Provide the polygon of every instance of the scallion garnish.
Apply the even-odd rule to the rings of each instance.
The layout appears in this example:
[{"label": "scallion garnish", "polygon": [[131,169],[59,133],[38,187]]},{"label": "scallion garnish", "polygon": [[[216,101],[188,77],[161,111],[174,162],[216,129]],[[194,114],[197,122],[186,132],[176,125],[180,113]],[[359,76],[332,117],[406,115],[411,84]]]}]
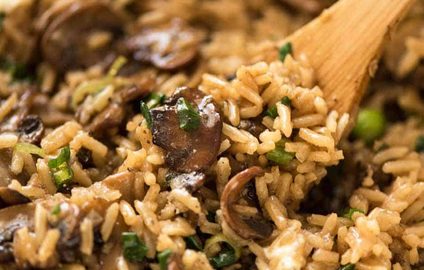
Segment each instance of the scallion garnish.
[{"label": "scallion garnish", "polygon": [[364,214],[364,211],[361,210],[356,208],[349,208],[344,211],[343,217],[350,219],[352,219],[352,215],[356,212],[358,212]]},{"label": "scallion garnish", "polygon": [[117,75],[120,69],[124,66],[127,61],[127,59],[123,56],[119,56],[112,64],[108,72],[108,76],[113,77]]},{"label": "scallion garnish", "polygon": [[339,268],[339,270],[353,270],[355,269],[355,265],[353,264],[346,264],[348,265],[344,265]]},{"label": "scallion garnish", "polygon": [[27,143],[21,142],[23,143],[17,143],[15,146],[15,151],[22,152],[26,153],[35,154],[41,157],[44,157],[45,155],[44,150],[37,146],[33,144]]},{"label": "scallion garnish", "polygon": [[65,146],[67,147],[62,148],[59,154],[56,158],[53,158],[48,161],[48,166],[50,169],[54,179],[55,183],[58,188],[62,188],[66,186],[71,182],[73,175],[72,169],[71,169],[69,164],[70,156],[70,150],[69,146]]},{"label": "scallion garnish", "polygon": [[55,205],[51,211],[51,214],[56,216],[60,214],[61,211],[60,204],[56,204],[58,205]]},{"label": "scallion garnish", "polygon": [[145,102],[148,108],[151,109],[152,109],[162,104],[165,98],[165,94],[153,92],[149,94],[145,100]]},{"label": "scallion garnish", "polygon": [[281,47],[280,46],[279,53],[279,58],[283,63],[287,55],[292,54],[292,44],[289,42],[285,44]]},{"label": "scallion garnish", "polygon": [[179,124],[180,128],[186,131],[192,131],[197,129],[200,125],[200,116],[198,112],[194,109],[192,105],[183,98],[182,97],[178,99],[176,107],[177,109],[177,113],[179,120]]},{"label": "scallion garnish", "polygon": [[420,153],[424,152],[424,136],[422,135],[420,136],[418,136],[415,143],[415,148],[416,152],[420,152]]},{"label": "scallion garnish", "polygon": [[[276,118],[278,115],[277,108],[274,104],[273,106],[270,106],[266,112],[266,115],[270,116],[272,118]],[[281,99],[281,101],[280,102],[285,105],[290,107],[291,105],[291,99],[289,97],[285,96]]]},{"label": "scallion garnish", "polygon": [[241,254],[241,250],[239,246],[234,243],[222,234],[218,234],[210,238],[206,241],[204,251],[208,257],[210,250],[211,246],[212,247],[216,244],[220,244],[221,248],[221,251],[213,257],[209,257],[209,261],[214,268],[221,268],[235,263],[240,258]]},{"label": "scallion garnish", "polygon": [[3,29],[3,23],[6,16],[7,15],[3,12],[0,12],[0,33]]},{"label": "scallion garnish", "polygon": [[123,254],[126,259],[130,261],[137,262],[142,262],[144,258],[148,251],[148,249],[146,245],[141,241],[135,232],[123,232],[121,236],[121,238],[123,245]]},{"label": "scallion garnish", "polygon": [[202,244],[198,236],[196,235],[191,235],[193,236],[189,236],[185,238],[184,237],[187,247],[194,250],[202,250],[203,248]]},{"label": "scallion garnish", "polygon": [[151,114],[149,108],[145,102],[141,101],[140,103],[140,107],[141,113],[145,119],[148,127],[151,128],[152,126],[152,122],[153,122]]},{"label": "scallion garnish", "polygon": [[161,270],[167,270],[168,268],[168,262],[170,255],[171,257],[172,251],[171,249],[166,249],[158,254],[157,257],[159,264]]},{"label": "scallion garnish", "polygon": [[285,151],[284,144],[285,146],[285,142],[286,141],[282,140],[278,142],[277,142],[274,149],[270,151],[266,154],[267,159],[276,163],[284,166],[288,165],[290,161],[292,161],[295,156],[295,154],[290,152]]}]

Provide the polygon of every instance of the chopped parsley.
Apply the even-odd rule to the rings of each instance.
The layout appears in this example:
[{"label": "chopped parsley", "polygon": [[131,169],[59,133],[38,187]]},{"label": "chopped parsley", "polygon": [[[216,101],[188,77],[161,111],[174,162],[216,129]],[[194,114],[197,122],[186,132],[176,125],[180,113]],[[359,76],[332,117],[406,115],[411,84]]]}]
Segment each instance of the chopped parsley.
[{"label": "chopped parsley", "polygon": [[353,264],[346,264],[348,265],[344,265],[339,268],[339,270],[353,270],[355,269],[355,265]]},{"label": "chopped parsley", "polygon": [[290,152],[285,151],[284,144],[285,146],[285,142],[286,141],[282,140],[278,142],[277,142],[274,149],[270,151],[266,154],[267,159],[280,165],[287,166],[291,160],[292,161],[295,156],[295,154]]},{"label": "chopped parsley", "polygon": [[121,236],[121,238],[123,245],[123,254],[125,258],[126,259],[133,262],[142,262],[148,251],[148,249],[146,245],[141,241],[135,232],[123,232]]},{"label": "chopped parsley", "polygon": [[198,236],[197,235],[194,235],[186,237],[184,239],[188,248],[195,250],[202,250],[203,248],[202,244]]},{"label": "chopped parsley", "polygon": [[193,106],[182,97],[180,98],[179,98],[176,105],[180,128],[188,132],[193,131],[199,128],[201,120],[199,113],[193,108]]},{"label": "chopped parsley", "polygon": [[[266,112],[266,115],[271,117],[275,119],[278,115],[277,108],[274,104],[273,106],[270,106]],[[284,105],[289,106],[290,108],[291,104],[291,100],[288,96],[284,96],[281,100],[280,102]]]},{"label": "chopped parsley", "polygon": [[145,102],[141,101],[140,106],[141,113],[145,119],[148,127],[151,128],[152,126],[152,117],[148,106]]},{"label": "chopped parsley", "polygon": [[162,104],[165,99],[165,95],[161,93],[160,93],[153,92],[149,94],[145,100],[145,102],[148,108],[151,109],[152,109]]},{"label": "chopped parsley", "polygon": [[166,249],[158,254],[157,256],[160,268],[160,270],[167,270],[168,268],[168,261],[172,253],[172,250],[170,249]]},{"label": "chopped parsley", "polygon": [[51,214],[56,216],[60,214],[61,210],[60,204],[58,204],[52,208],[51,213]]},{"label": "chopped parsley", "polygon": [[292,54],[293,51],[292,44],[289,42],[280,47],[279,52],[279,58],[283,63],[287,55]]}]

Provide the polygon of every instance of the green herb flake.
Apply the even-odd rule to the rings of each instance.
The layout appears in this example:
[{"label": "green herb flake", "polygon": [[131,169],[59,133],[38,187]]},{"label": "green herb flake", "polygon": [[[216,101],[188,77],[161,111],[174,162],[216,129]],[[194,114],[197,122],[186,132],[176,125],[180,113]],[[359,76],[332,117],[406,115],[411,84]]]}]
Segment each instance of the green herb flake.
[{"label": "green herb flake", "polygon": [[216,269],[216,268],[220,268],[234,264],[237,260],[237,258],[234,250],[232,249],[225,249],[227,250],[222,250],[219,254],[214,257],[213,256],[210,260],[211,265]]},{"label": "green herb flake", "polygon": [[45,157],[45,155],[44,150],[37,146],[33,144],[21,142],[22,143],[17,143],[15,146],[15,150],[19,152],[29,153],[31,154],[35,154],[41,157]]},{"label": "green herb flake", "polygon": [[0,12],[0,33],[3,29],[3,23],[6,16],[7,15],[3,12]]},{"label": "green herb flake", "polygon": [[193,108],[191,104],[182,97],[178,99],[176,107],[177,109],[177,113],[179,120],[179,124],[180,128],[188,132],[193,131],[199,128],[201,119],[199,113]]},{"label": "green herb flake", "polygon": [[60,204],[57,204],[56,207],[55,205],[51,211],[51,214],[57,216],[60,214],[61,210]]},{"label": "green herb flake", "polygon": [[[277,108],[275,105],[273,106],[268,107],[268,109],[265,114],[268,116],[269,116],[274,119],[278,116],[278,113]],[[290,107],[291,105],[291,99],[289,97],[285,96],[279,101],[284,105]]]},{"label": "green herb flake", "polygon": [[270,151],[266,154],[267,159],[281,165],[285,166],[289,164],[289,162],[293,160],[295,156],[295,154],[290,152],[285,151],[284,145],[286,141],[281,141],[276,143],[276,145],[274,149]]},{"label": "green herb flake", "polygon": [[291,100],[288,96],[284,96],[281,101],[282,104],[287,106],[290,107],[291,105]]},{"label": "green herb flake", "polygon": [[188,248],[190,249],[197,250],[202,250],[203,248],[202,244],[198,236],[197,235],[193,235],[185,238],[184,239]]},{"label": "green herb flake", "polygon": [[55,183],[58,188],[62,188],[66,186],[71,182],[73,175],[72,169],[71,169],[69,164],[70,156],[70,150],[69,146],[65,146],[67,147],[62,148],[59,154],[56,158],[53,158],[48,161],[48,167],[49,167],[54,179]]},{"label": "green herb flake", "polygon": [[159,93],[153,92],[149,94],[145,100],[145,102],[148,108],[151,109],[152,109],[158,106],[162,105],[165,99],[165,95],[161,93]]},{"label": "green herb flake", "polygon": [[422,135],[421,135],[417,137],[415,144],[415,150],[420,153],[423,153],[424,151],[424,136]]},{"label": "green herb flake", "polygon": [[364,211],[361,210],[356,208],[349,208],[344,211],[343,217],[350,219],[352,219],[352,215],[356,212],[358,212],[364,214],[365,214]]},{"label": "green herb flake", "polygon": [[168,268],[168,261],[172,253],[172,251],[171,249],[167,249],[161,252],[157,255],[158,263],[159,261],[160,270],[167,270]]},{"label": "green herb flake", "polygon": [[289,42],[285,44],[279,49],[279,58],[283,63],[287,55],[292,54],[293,51],[292,44]]},{"label": "green herb flake", "polygon": [[145,119],[148,127],[151,129],[153,120],[152,121],[152,117],[149,108],[145,102],[141,101],[140,106],[141,113]]},{"label": "green herb flake", "polygon": [[121,240],[123,244],[123,254],[126,259],[133,262],[142,262],[148,251],[148,249],[146,245],[140,240],[135,232],[123,232],[121,236]]},{"label": "green herb flake", "polygon": [[346,264],[348,265],[344,265],[339,268],[339,270],[353,270],[355,269],[355,265],[353,264]]}]

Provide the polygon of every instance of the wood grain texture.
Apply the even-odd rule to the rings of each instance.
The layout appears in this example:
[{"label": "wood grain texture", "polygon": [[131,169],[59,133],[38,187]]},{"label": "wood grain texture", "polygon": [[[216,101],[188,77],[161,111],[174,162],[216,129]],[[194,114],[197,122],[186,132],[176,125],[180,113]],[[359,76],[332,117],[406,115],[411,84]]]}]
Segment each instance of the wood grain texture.
[{"label": "wood grain texture", "polygon": [[360,101],[367,86],[370,76],[374,75],[385,41],[390,38],[394,28],[406,12],[413,4],[414,0],[340,0],[314,20],[296,32],[288,38],[293,44],[295,58],[304,53],[315,70],[319,86],[323,89],[326,99],[330,107],[342,113],[348,112],[355,116]]}]

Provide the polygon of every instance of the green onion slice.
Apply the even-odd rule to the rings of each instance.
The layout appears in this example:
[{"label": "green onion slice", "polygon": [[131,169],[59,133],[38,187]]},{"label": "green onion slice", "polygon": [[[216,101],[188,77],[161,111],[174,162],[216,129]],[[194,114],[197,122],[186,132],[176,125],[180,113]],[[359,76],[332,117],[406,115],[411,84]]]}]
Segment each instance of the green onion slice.
[{"label": "green onion slice", "polygon": [[157,257],[159,264],[161,270],[167,270],[168,266],[168,261],[172,253],[172,250],[170,249],[166,249],[158,254]]},{"label": "green onion slice", "polygon": [[420,153],[423,153],[424,151],[424,136],[422,135],[420,136],[418,136],[416,140],[415,146],[415,150]]},{"label": "green onion slice", "polygon": [[279,49],[279,58],[283,63],[287,55],[292,54],[293,51],[292,44],[289,42],[285,44]]},{"label": "green onion slice", "polygon": [[285,166],[289,164],[289,162],[293,160],[295,156],[295,154],[290,152],[285,151],[284,144],[285,146],[285,140],[280,140],[282,141],[277,142],[274,149],[270,151],[266,154],[267,159],[281,165]]},{"label": "green onion slice", "polygon": [[55,205],[51,211],[51,214],[56,216],[60,214],[61,210],[60,204],[56,204],[58,205]]},{"label": "green onion slice", "polygon": [[194,109],[192,105],[183,98],[182,97],[178,99],[176,107],[180,125],[180,128],[186,131],[193,131],[199,128],[201,119],[199,113]]},{"label": "green onion slice", "polygon": [[126,259],[133,262],[142,262],[148,251],[148,249],[146,245],[141,241],[135,232],[123,232],[121,236],[121,238],[123,245],[123,254]]},{"label": "green onion slice", "polygon": [[21,142],[23,143],[17,143],[15,146],[15,151],[20,152],[28,153],[37,155],[41,157],[45,157],[45,155],[44,150],[37,146],[33,144],[27,143]]},{"label": "green onion slice", "polygon": [[162,104],[165,99],[165,95],[161,93],[151,92],[145,100],[145,104],[146,103],[148,108],[151,109],[156,107]]},{"label": "green onion slice", "polygon": [[202,244],[198,236],[197,235],[193,235],[185,238],[185,241],[188,248],[195,250],[202,250],[203,248]]},{"label": "green onion slice", "polygon": [[69,164],[70,156],[70,150],[69,146],[65,146],[67,147],[62,148],[59,154],[56,158],[53,158],[48,161],[48,166],[50,169],[54,179],[55,183],[58,188],[62,188],[69,184],[71,182],[73,175],[72,169],[71,169]]},{"label": "green onion slice", "polygon": [[118,73],[121,68],[126,64],[128,60],[123,56],[119,56],[112,64],[108,72],[108,76],[113,77],[115,77]]},{"label": "green onion slice", "polygon": [[[210,238],[206,241],[204,250],[205,254],[209,257],[209,260],[213,267],[217,268],[221,268],[235,263],[240,258],[241,254],[241,248],[235,243],[229,239],[221,233]],[[220,244],[222,249],[219,253],[214,256],[210,256],[211,251],[210,248],[216,244]]]},{"label": "green onion slice", "polygon": [[355,265],[353,264],[346,264],[348,265],[344,265],[339,268],[339,270],[353,270],[355,269]]},{"label": "green onion slice", "polygon": [[140,103],[140,107],[141,113],[145,119],[148,127],[151,129],[153,121],[152,118],[148,105],[145,102],[141,101]]},{"label": "green onion slice", "polygon": [[349,208],[344,211],[343,217],[350,219],[352,219],[352,215],[356,212],[358,212],[364,214],[366,214],[361,209],[353,208]]}]

